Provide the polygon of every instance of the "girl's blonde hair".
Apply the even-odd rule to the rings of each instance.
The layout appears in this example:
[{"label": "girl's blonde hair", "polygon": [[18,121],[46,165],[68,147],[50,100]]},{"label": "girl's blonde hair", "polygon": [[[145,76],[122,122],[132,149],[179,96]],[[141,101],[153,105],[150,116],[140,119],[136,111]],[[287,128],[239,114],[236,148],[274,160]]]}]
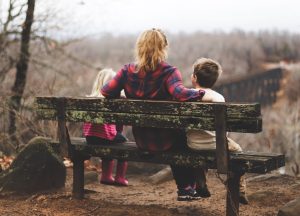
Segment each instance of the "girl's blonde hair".
[{"label": "girl's blonde hair", "polygon": [[90,97],[104,97],[101,93],[101,88],[113,78],[116,74],[112,69],[104,69],[100,71],[99,71],[94,82],[91,94],[86,96]]},{"label": "girl's blonde hair", "polygon": [[168,42],[166,36],[163,32],[162,30],[153,28],[154,29],[144,31],[138,38],[136,43],[135,52],[138,70],[150,71],[154,71],[157,67],[160,62],[165,60],[167,57],[167,52]]}]

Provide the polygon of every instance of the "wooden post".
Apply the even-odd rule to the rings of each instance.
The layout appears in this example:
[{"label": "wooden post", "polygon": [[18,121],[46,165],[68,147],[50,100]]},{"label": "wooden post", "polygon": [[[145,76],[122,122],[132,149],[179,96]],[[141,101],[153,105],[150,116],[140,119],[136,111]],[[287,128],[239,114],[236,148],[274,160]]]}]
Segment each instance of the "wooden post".
[{"label": "wooden post", "polygon": [[57,107],[57,111],[58,125],[57,134],[60,145],[59,148],[61,157],[62,156],[66,156],[67,154],[67,147],[68,139],[66,123],[65,118],[65,99],[63,96],[62,98],[58,98]]},{"label": "wooden post", "polygon": [[216,138],[216,150],[217,168],[217,172],[221,174],[227,174],[228,172],[229,161],[228,146],[226,134],[226,123],[227,109],[225,105],[219,104],[221,105],[215,106],[215,118]]},{"label": "wooden post", "polygon": [[226,208],[226,216],[238,216],[239,214],[239,191],[240,175],[241,174],[232,172],[227,175],[227,189]]},{"label": "wooden post", "polygon": [[73,197],[77,199],[83,199],[84,197],[84,159],[79,157],[74,157],[73,160],[73,189],[72,194],[73,192]]},{"label": "wooden post", "polygon": [[66,128],[65,112],[65,108],[66,100],[63,96],[62,98],[58,98],[57,107],[58,126],[58,130],[57,132],[60,145],[60,152],[61,156],[66,156],[67,154],[71,157],[73,164],[73,197],[79,199],[85,198],[84,197],[84,159],[74,153],[73,149],[71,149],[71,143],[70,138],[67,127]]},{"label": "wooden post", "polygon": [[240,175],[233,173],[229,172],[229,155],[227,138],[226,133],[226,129],[227,109],[225,105],[220,105],[215,107],[215,116],[216,138],[216,150],[217,168],[217,172],[221,174],[227,174],[227,183],[226,187],[227,191],[226,206],[226,216],[239,216],[239,185]]}]

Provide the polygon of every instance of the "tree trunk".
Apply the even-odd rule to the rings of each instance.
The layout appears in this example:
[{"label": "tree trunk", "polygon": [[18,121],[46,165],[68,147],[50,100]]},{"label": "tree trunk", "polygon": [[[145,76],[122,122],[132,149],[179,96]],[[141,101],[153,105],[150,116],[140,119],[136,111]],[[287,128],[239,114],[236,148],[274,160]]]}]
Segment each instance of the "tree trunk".
[{"label": "tree trunk", "polygon": [[34,16],[35,0],[28,0],[27,4],[28,6],[25,21],[22,28],[21,41],[19,59],[16,66],[16,76],[14,84],[12,88],[12,95],[9,102],[10,106],[9,119],[10,123],[9,128],[9,134],[11,138],[12,143],[17,147],[16,126],[16,112],[18,112],[21,104],[21,98],[22,98],[26,83],[26,78],[30,56],[29,49],[30,40],[31,28],[33,21]]}]

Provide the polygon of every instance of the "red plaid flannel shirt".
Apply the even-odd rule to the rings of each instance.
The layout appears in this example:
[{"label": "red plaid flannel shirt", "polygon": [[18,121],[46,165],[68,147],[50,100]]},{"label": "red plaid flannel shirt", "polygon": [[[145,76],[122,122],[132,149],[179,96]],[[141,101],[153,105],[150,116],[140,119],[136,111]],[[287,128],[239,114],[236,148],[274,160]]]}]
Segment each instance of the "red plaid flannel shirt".
[{"label": "red plaid flannel shirt", "polygon": [[[111,98],[117,98],[120,96],[120,92],[124,89],[126,97],[132,99],[143,99],[164,100],[191,101],[200,100],[203,96],[205,92],[201,90],[199,91],[183,87],[180,71],[176,68],[162,61],[155,71],[149,72],[137,71],[135,64],[128,64],[123,67],[112,80],[101,89],[101,93],[106,97]],[[166,129],[148,128],[133,127],[133,133],[138,147],[144,150],[153,151],[163,151],[168,149],[175,145],[176,145],[175,140],[179,130]]]}]

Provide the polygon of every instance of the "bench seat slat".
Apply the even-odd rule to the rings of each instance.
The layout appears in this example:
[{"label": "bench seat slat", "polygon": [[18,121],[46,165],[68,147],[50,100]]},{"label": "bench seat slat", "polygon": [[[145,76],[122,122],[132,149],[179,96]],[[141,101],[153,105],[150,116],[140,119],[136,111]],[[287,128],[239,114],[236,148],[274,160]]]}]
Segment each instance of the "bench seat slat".
[{"label": "bench seat slat", "polygon": [[[201,166],[206,164],[210,169],[216,169],[216,165],[215,150],[192,151],[180,152],[171,151],[152,154],[148,152],[141,151],[136,147],[134,142],[117,145],[87,145],[84,138],[77,138],[71,140],[72,145],[76,154],[84,155],[88,157],[91,156],[108,157],[118,159],[122,159],[130,161],[145,162],[154,163],[173,164],[187,166],[195,166],[193,167]],[[230,163],[231,169],[242,169],[246,172],[253,173],[266,173],[284,166],[284,156],[280,154],[270,154],[266,153],[255,156],[253,152],[247,153],[246,151],[241,153],[230,153]],[[58,142],[53,141],[54,144],[58,144]]]},{"label": "bench seat slat", "polygon": [[[145,127],[168,128],[196,129],[201,129],[215,131],[215,119],[211,117],[195,117],[183,116],[169,115],[145,114],[123,113],[97,112],[91,111],[87,111],[67,110],[66,113],[66,120],[72,122],[89,122],[102,124],[103,123],[120,123],[126,125],[138,126]],[[237,118],[232,118],[227,120],[227,131],[231,132],[254,133],[260,132],[262,129],[262,122],[261,118],[245,118],[241,119]],[[52,120],[57,120],[57,111],[53,109],[38,109],[36,113],[39,119]]]},{"label": "bench seat slat", "polygon": [[[168,115],[170,114],[177,115],[213,117],[214,115],[214,106],[218,106],[220,103],[183,102],[169,101],[145,100],[119,99],[112,100],[100,98],[73,98],[67,97],[65,110],[72,110],[95,111],[104,112],[131,113],[142,114],[140,113],[149,114],[153,114]],[[248,117],[253,118],[261,116],[260,108],[260,104],[256,103],[221,103],[227,105],[227,114],[229,118],[239,118]],[[38,109],[56,109],[58,103],[59,97],[36,97],[36,105]]]}]

